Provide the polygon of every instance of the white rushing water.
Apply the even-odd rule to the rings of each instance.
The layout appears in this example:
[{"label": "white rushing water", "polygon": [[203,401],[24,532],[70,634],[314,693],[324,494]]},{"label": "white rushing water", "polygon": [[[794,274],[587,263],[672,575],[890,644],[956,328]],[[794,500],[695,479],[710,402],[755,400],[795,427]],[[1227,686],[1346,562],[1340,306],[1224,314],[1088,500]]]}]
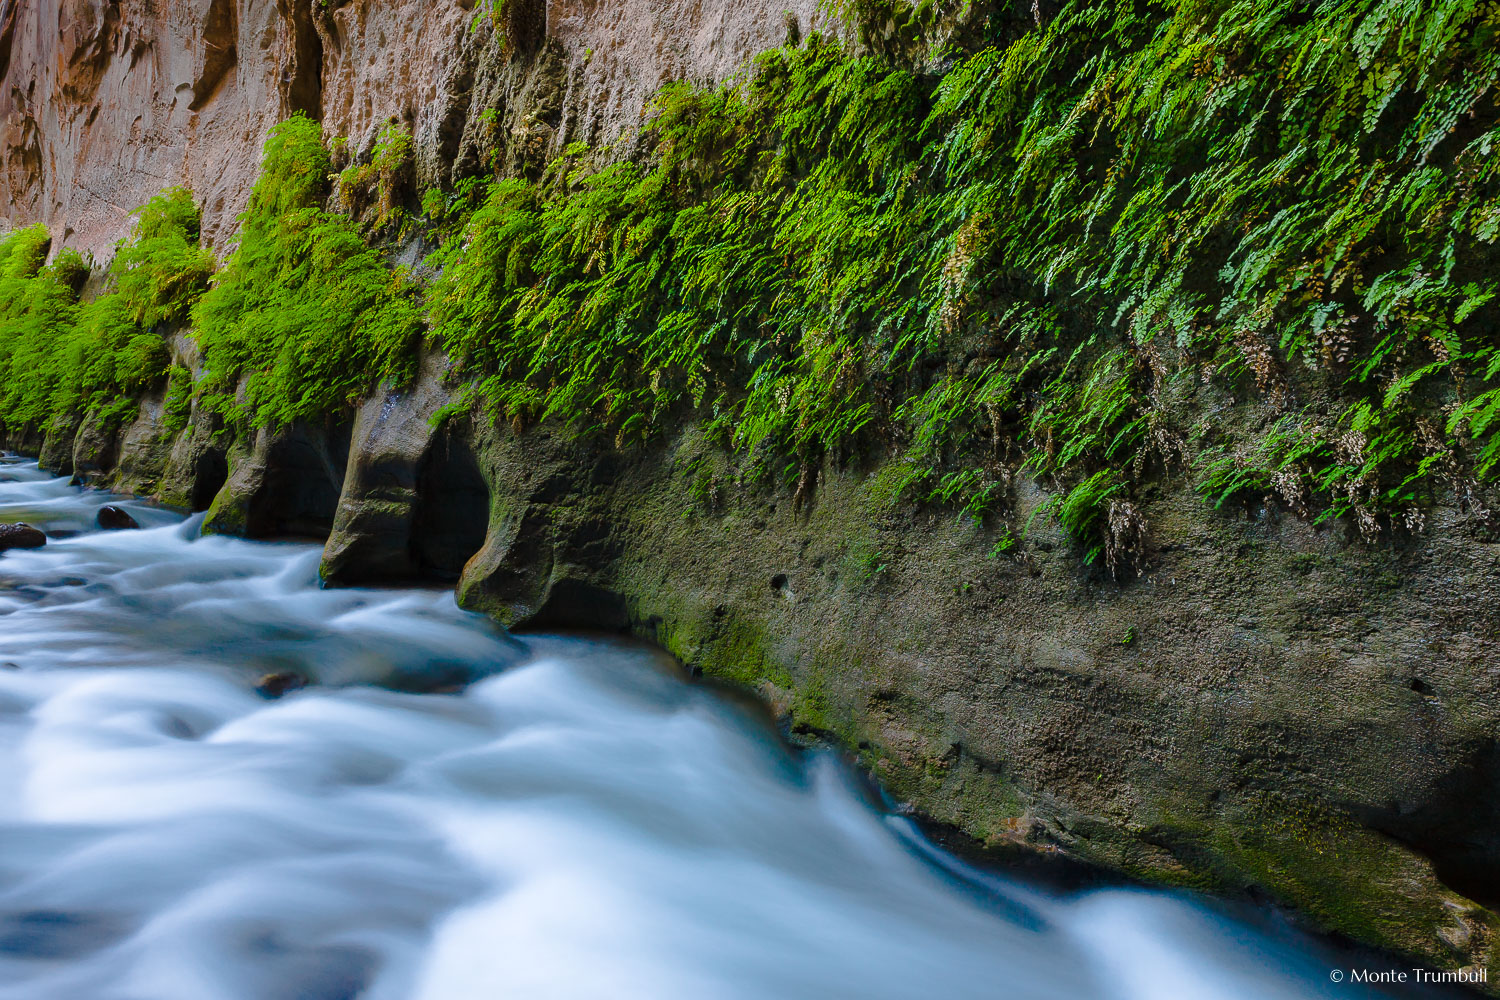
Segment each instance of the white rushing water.
[{"label": "white rushing water", "polygon": [[[1181,896],[1121,888],[1063,895],[972,870],[925,843],[906,821],[877,810],[832,756],[791,751],[753,711],[687,680],[666,659],[633,644],[571,638],[513,639],[436,591],[319,590],[316,548],[197,536],[197,520],[77,489],[26,464],[0,465],[0,518],[78,534],[0,560],[0,1000],[439,1000],[809,998],[1265,998],[1375,995],[1328,976],[1343,959],[1268,920],[1254,926]],[[253,691],[259,675],[290,669],[322,683],[270,702]],[[145,530],[109,533],[90,530],[98,505],[123,502]]]}]

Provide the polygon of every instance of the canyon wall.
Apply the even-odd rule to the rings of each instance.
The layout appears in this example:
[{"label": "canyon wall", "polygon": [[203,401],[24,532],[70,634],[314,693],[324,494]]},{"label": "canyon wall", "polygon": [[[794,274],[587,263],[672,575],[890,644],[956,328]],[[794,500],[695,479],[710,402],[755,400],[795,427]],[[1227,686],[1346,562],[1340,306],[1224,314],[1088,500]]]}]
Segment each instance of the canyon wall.
[{"label": "canyon wall", "polygon": [[[1363,544],[1342,524],[1311,525],[1266,505],[1216,512],[1185,482],[1164,481],[1141,500],[1153,548],[1139,580],[1090,567],[1044,516],[1015,551],[995,529],[946,509],[892,503],[882,485],[887,468],[825,462],[806,486],[744,481],[734,458],[687,426],[667,440],[621,451],[539,427],[522,430],[472,411],[433,423],[459,390],[444,358],[427,355],[415,386],[377,394],[345,418],[236,437],[197,407],[185,430],[166,429],[163,397],[146,398],[135,421],[112,431],[87,418],[36,431],[0,428],[0,441],[67,475],[205,510],[209,531],[327,537],[323,575],[333,585],[424,579],[455,583],[462,603],[518,628],[593,627],[651,636],[697,671],[758,692],[795,734],[840,744],[958,844],[992,856],[1061,851],[1144,879],[1288,903],[1323,927],[1444,967],[1495,967],[1500,949],[1500,825],[1490,793],[1500,776],[1500,635],[1491,609],[1500,601],[1500,544],[1482,512],[1439,506],[1424,533]],[[816,23],[813,1],[529,0],[505,6],[505,48],[486,43],[473,0],[0,0],[3,201],[11,225],[43,221],[68,244],[107,259],[133,208],[167,185],[188,185],[203,205],[205,239],[222,254],[253,183],[265,128],[294,111],[310,114],[361,150],[393,119],[412,128],[419,186],[448,182],[499,150],[505,171],[528,172],[572,141],[627,151],[644,100],[668,79],[724,80],[750,55]],[[1021,522],[1050,495],[1023,476],[1009,490]],[[191,370],[198,364],[191,338],[177,334],[173,360]]]},{"label": "canyon wall", "polygon": [[222,246],[248,194],[265,130],[306,96],[291,84],[298,78],[295,48],[289,46],[287,17],[274,0],[122,3],[117,0],[6,0],[0,21],[0,112],[4,118],[4,171],[0,178],[0,199],[11,226],[45,222],[65,243],[107,259],[114,242],[128,230],[130,213],[165,186],[186,184],[203,200],[209,237]]},{"label": "canyon wall", "polygon": [[[40,221],[61,237],[57,244],[91,252],[102,263],[129,227],[129,213],[167,185],[189,186],[203,207],[205,238],[220,253],[226,248],[257,173],[260,148],[268,126],[297,111],[322,119],[329,134],[347,136],[356,148],[367,147],[382,124],[397,119],[413,128],[419,147],[418,181],[431,184],[467,167],[499,129],[514,155],[542,160],[572,140],[603,146],[630,132],[646,98],[668,79],[720,80],[734,73],[750,55],[785,40],[790,21],[807,31],[815,22],[815,0],[677,3],[669,0],[534,0],[512,6],[514,44],[536,50],[526,62],[495,60],[471,25],[479,12],[470,0],[5,0],[0,3],[0,158],[0,214],[14,228]],[[502,112],[496,121],[480,120],[478,110],[492,107]]]}]

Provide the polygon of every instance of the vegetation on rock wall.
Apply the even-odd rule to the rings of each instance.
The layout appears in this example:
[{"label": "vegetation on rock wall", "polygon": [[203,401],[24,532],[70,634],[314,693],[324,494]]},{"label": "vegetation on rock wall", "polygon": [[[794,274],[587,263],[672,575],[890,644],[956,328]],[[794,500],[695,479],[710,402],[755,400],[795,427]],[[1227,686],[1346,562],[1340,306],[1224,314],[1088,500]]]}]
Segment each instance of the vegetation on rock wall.
[{"label": "vegetation on rock wall", "polygon": [[214,266],[212,256],[199,246],[199,214],[187,190],[167,189],[138,211],[131,237],[119,245],[108,271],[108,291],[81,306],[78,299],[90,272],[90,263],[73,250],[62,250],[49,265],[43,265],[51,239],[41,226],[15,231],[0,241],[0,420],[11,426],[44,429],[53,417],[101,413],[108,420],[122,420],[135,412],[139,395],[166,376],[170,357],[161,331],[184,322],[193,303],[204,290]]},{"label": "vegetation on rock wall", "polygon": [[[64,250],[44,268],[50,238],[42,226],[21,230],[0,240],[0,421],[45,429],[51,419],[107,410],[107,417],[131,415],[143,390],[165,387],[168,428],[182,429],[194,396],[241,427],[285,424],[346,409],[381,379],[404,380],[412,371],[424,323],[417,285],[401,270],[391,270],[354,221],[322,208],[329,192],[330,163],[319,124],[299,115],[273,128],[235,250],[217,275],[212,255],[199,245],[198,211],[186,189],[168,189],[139,211],[132,236],[117,248],[103,293],[82,305],[77,302],[91,266],[74,251]],[[204,359],[201,377],[171,363],[165,334],[190,322]]]},{"label": "vegetation on rock wall", "polygon": [[[1480,510],[1482,488],[1500,474],[1500,331],[1496,330],[1500,226],[1500,7],[1474,2],[1118,1],[1001,14],[925,50],[931,4],[898,18],[877,2],[844,11],[864,26],[857,51],[816,36],[760,56],[737,81],[712,89],[672,83],[654,99],[643,126],[645,157],[571,146],[536,180],[479,178],[421,198],[442,273],[427,297],[434,339],[463,363],[490,404],[517,422],[554,418],[623,443],[646,438],[679,418],[699,418],[754,471],[781,473],[808,489],[823,459],[886,458],[885,495],[958,505],[977,516],[1002,507],[1019,467],[1059,487],[1050,509],[1090,558],[1128,568],[1145,543],[1132,499],[1151,476],[1187,476],[1212,503],[1270,500],[1311,518],[1349,517],[1366,537],[1422,523],[1424,506],[1443,498]],[[327,209],[332,165],[318,125],[299,116],[275,128],[234,255],[192,315],[207,365],[199,396],[246,421],[283,423],[344,408],[380,380],[409,375],[425,319],[413,280],[385,263],[360,225]],[[131,305],[125,279],[143,264],[116,265],[117,306],[73,305],[63,259],[39,272],[35,232],[6,242],[25,275],[7,279],[4,363],[32,379],[37,330],[71,329],[93,308],[112,352],[166,317]],[[381,231],[405,217],[412,137],[391,124],[368,160],[338,176],[342,201]],[[47,376],[75,397],[7,380],[7,414],[34,421],[51,407],[95,404],[165,370],[139,337],[132,362],[110,376]],[[206,265],[183,261],[181,302],[202,286]]]},{"label": "vegetation on rock wall", "polygon": [[322,207],[329,193],[330,162],[318,123],[299,115],[273,128],[266,145],[261,174],[244,215],[237,247],[192,316],[207,371],[198,389],[209,405],[247,425],[281,425],[346,409],[382,379],[405,380],[413,370],[422,331],[422,314],[415,282],[401,269],[392,271],[352,220]]},{"label": "vegetation on rock wall", "polygon": [[[1500,200],[1496,85],[1500,78],[1500,8],[1467,1],[1416,3],[1069,3],[1043,25],[928,76],[817,39],[761,56],[741,83],[715,89],[669,85],[652,108],[653,161],[602,166],[571,149],[538,184],[503,180],[437,259],[446,269],[432,299],[440,342],[486,378],[486,395],[509,414],[528,419],[552,416],[628,438],[645,436],[682,410],[699,411],[748,455],[791,455],[803,473],[822,456],[894,447],[902,470],[893,492],[989,509],[1019,462],[1067,487],[1055,510],[1092,555],[1110,555],[1109,523],[1144,474],[1191,473],[1212,501],[1271,496],[1304,515],[1352,517],[1365,535],[1421,522],[1421,507],[1442,494],[1473,502],[1478,484],[1500,474],[1500,346],[1495,317]],[[1244,401],[1256,409],[1233,421],[1206,414]]]},{"label": "vegetation on rock wall", "polygon": [[[393,224],[402,225],[410,220],[402,206],[410,183],[414,153],[414,140],[409,128],[391,121],[379,133],[367,163],[351,163],[338,174],[338,192],[341,205],[356,219],[363,217],[366,208],[372,205],[375,211],[373,226],[377,231]],[[336,139],[329,144],[341,143],[347,147],[347,141]]]}]

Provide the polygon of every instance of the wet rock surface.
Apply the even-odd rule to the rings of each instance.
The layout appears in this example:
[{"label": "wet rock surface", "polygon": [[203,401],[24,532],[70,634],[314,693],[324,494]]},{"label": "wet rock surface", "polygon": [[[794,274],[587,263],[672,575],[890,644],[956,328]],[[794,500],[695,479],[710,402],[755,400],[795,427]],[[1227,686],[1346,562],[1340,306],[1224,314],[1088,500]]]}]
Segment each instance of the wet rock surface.
[{"label": "wet rock surface", "polygon": [[255,690],[264,697],[270,699],[278,699],[290,693],[303,688],[308,684],[306,678],[299,674],[288,672],[278,672],[262,676],[255,684]]},{"label": "wet rock surface", "polygon": [[326,537],[332,526],[342,488],[349,447],[350,427],[338,420],[320,424],[300,423],[274,430],[262,427],[249,442],[236,442],[229,457],[230,473],[210,505],[203,527],[206,532],[257,538],[280,537]]},{"label": "wet rock surface", "polygon": [[451,397],[446,384],[449,368],[446,359],[432,353],[423,359],[418,377],[410,387],[378,394],[363,404],[355,416],[350,453],[332,529],[322,563],[322,575],[329,583],[352,584],[427,577],[453,581],[482,541],[488,520],[489,495],[462,430],[463,420],[435,426],[434,417]]},{"label": "wet rock surface", "polygon": [[130,530],[135,530],[141,527],[129,513],[117,506],[107,505],[100,508],[96,516],[96,522],[100,528],[107,531]]},{"label": "wet rock surface", "polygon": [[41,530],[24,523],[0,524],[0,551],[12,549],[32,549],[44,547],[47,542],[47,536]]}]

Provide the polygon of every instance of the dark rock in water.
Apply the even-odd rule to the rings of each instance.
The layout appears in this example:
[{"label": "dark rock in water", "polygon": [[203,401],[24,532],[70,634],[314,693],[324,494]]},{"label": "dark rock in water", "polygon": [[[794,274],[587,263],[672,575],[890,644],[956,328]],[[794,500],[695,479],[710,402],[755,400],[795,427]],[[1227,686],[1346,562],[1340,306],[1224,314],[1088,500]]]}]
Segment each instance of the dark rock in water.
[{"label": "dark rock in water", "polygon": [[12,661],[7,661],[0,664],[0,670],[19,670],[21,666],[17,663]]},{"label": "dark rock in water", "polygon": [[81,533],[77,530],[73,529],[55,529],[45,532],[48,538],[54,540],[62,540],[75,537]]},{"label": "dark rock in water", "polygon": [[307,680],[301,675],[291,672],[278,672],[262,676],[255,686],[256,691],[263,696],[270,699],[275,699],[306,686]]},{"label": "dark rock in water", "polygon": [[112,505],[107,505],[99,509],[96,519],[99,527],[105,530],[122,530],[139,529],[139,525],[132,516],[120,507]]},{"label": "dark rock in water", "polygon": [[48,540],[42,531],[24,523],[0,524],[0,551],[15,548],[39,548],[44,546]]}]

